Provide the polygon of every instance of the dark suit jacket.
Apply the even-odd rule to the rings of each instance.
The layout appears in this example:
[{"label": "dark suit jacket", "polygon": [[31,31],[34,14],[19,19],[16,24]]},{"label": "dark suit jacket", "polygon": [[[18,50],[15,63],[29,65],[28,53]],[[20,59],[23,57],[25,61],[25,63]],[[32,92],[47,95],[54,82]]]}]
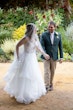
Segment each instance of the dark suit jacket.
[{"label": "dark suit jacket", "polygon": [[[51,44],[50,34],[49,31],[44,32],[41,36],[40,39],[40,41],[42,46],[45,52],[50,55],[50,56],[53,60],[57,60],[58,58],[58,49],[60,53],[60,58],[63,58],[63,52],[62,45],[61,36],[58,32],[54,32],[54,42],[55,43]],[[43,55],[40,57],[44,59]]]}]

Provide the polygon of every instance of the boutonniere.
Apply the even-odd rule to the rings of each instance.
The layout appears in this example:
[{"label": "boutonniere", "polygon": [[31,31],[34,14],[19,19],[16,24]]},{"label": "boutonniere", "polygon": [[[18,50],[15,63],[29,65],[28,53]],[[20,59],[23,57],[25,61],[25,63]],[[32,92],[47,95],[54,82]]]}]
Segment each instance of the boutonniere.
[{"label": "boutonniere", "polygon": [[59,38],[59,37],[58,34],[59,36],[58,32],[54,32],[56,33],[56,37]]}]

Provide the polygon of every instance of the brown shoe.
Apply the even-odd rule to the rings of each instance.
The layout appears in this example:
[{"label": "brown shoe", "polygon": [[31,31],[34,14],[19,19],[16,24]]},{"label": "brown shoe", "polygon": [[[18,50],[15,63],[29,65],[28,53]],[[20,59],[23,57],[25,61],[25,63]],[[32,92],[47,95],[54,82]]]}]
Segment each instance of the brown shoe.
[{"label": "brown shoe", "polygon": [[49,90],[49,91],[53,91],[53,85],[50,85]]},{"label": "brown shoe", "polygon": [[49,91],[49,87],[46,87],[46,91],[48,92]]}]

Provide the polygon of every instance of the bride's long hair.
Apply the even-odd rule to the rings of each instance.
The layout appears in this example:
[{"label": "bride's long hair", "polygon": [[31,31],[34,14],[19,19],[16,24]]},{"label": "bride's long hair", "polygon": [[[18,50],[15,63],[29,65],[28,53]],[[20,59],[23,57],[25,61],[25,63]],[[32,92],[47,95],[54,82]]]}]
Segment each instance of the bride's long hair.
[{"label": "bride's long hair", "polygon": [[34,32],[35,26],[33,23],[29,23],[28,25],[27,23],[26,29],[26,33],[25,34],[27,38],[28,36],[30,40]]}]

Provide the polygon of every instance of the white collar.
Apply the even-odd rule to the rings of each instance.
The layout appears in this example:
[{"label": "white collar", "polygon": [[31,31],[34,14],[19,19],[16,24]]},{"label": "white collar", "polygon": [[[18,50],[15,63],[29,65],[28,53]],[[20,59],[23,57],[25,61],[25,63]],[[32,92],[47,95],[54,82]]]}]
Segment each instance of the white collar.
[{"label": "white collar", "polygon": [[52,35],[54,35],[54,31],[53,33],[49,33]]}]

